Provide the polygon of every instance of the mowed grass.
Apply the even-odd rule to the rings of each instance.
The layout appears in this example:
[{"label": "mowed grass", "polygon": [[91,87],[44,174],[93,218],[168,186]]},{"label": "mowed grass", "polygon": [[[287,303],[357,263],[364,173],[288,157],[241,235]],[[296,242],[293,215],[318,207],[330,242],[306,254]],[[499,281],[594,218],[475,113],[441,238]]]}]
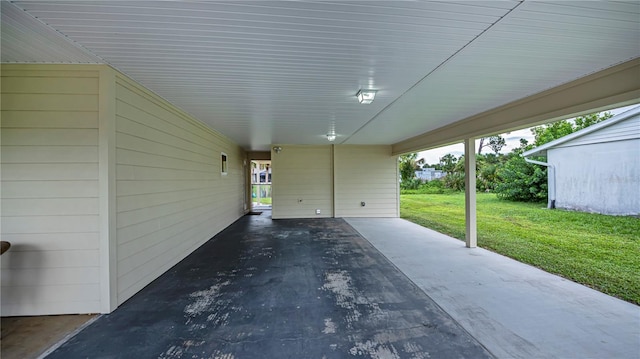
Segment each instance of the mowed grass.
[{"label": "mowed grass", "polygon": [[[478,246],[504,255],[583,284],[600,291],[636,304],[640,304],[640,219],[633,217],[610,216],[561,210],[547,210],[544,204],[510,202],[497,199],[495,194],[479,193],[477,197]],[[421,225],[462,240],[465,236],[464,193],[449,194],[434,194],[401,195],[400,207],[401,217]]]}]

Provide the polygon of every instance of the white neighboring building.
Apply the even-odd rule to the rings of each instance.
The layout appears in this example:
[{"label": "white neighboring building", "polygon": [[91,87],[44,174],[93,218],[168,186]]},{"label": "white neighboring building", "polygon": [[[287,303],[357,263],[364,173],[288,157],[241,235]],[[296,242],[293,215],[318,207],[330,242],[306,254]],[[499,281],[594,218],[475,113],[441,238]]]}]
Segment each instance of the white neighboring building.
[{"label": "white neighboring building", "polygon": [[436,179],[442,178],[445,174],[441,170],[437,170],[434,168],[424,168],[420,170],[415,172],[417,178],[418,178],[423,181],[430,181]]},{"label": "white neighboring building", "polygon": [[529,161],[531,156],[545,156],[548,168],[549,206],[560,208],[614,215],[640,215],[640,106],[639,106],[604,121],[581,130],[523,153],[524,157]]}]

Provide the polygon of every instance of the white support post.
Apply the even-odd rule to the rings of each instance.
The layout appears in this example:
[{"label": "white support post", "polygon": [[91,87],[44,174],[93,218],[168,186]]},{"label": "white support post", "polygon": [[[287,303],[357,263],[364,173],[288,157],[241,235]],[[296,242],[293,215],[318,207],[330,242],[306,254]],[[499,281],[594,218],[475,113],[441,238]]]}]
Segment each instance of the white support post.
[{"label": "white support post", "polygon": [[115,171],[116,163],[115,159],[116,149],[116,74],[114,70],[102,64],[99,73],[99,127],[98,131],[99,141],[99,182],[100,230],[100,264],[101,280],[100,291],[101,313],[110,313],[118,307],[117,288],[117,253],[116,222],[116,180]]},{"label": "white support post", "polygon": [[465,217],[466,233],[465,237],[466,247],[471,248],[477,247],[477,231],[476,208],[476,169],[475,146],[475,138],[469,138],[464,140],[465,146]]}]

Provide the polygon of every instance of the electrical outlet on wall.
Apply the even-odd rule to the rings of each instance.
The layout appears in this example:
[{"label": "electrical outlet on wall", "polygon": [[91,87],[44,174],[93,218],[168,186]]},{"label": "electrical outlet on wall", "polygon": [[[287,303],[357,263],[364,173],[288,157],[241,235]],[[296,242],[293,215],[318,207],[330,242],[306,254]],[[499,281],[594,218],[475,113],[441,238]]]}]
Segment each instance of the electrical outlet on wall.
[{"label": "electrical outlet on wall", "polygon": [[321,214],[321,210],[320,209],[316,209],[316,215],[317,215]]}]

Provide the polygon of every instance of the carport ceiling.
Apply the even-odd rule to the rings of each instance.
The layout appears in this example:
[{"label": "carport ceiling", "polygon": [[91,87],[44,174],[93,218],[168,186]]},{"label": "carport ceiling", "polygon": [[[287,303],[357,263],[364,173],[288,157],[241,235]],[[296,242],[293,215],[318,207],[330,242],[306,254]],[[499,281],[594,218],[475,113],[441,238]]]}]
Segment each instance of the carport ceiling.
[{"label": "carport ceiling", "polygon": [[[192,115],[236,141],[247,150],[268,150],[271,144],[327,144],[326,133],[335,127],[338,144],[393,144],[635,58],[640,57],[640,1],[621,2],[488,2],[484,1],[462,2],[293,2],[53,1],[13,1],[2,3],[2,62],[32,63],[108,63]],[[354,95],[361,87],[379,90],[375,101],[369,105],[358,104]]]}]

